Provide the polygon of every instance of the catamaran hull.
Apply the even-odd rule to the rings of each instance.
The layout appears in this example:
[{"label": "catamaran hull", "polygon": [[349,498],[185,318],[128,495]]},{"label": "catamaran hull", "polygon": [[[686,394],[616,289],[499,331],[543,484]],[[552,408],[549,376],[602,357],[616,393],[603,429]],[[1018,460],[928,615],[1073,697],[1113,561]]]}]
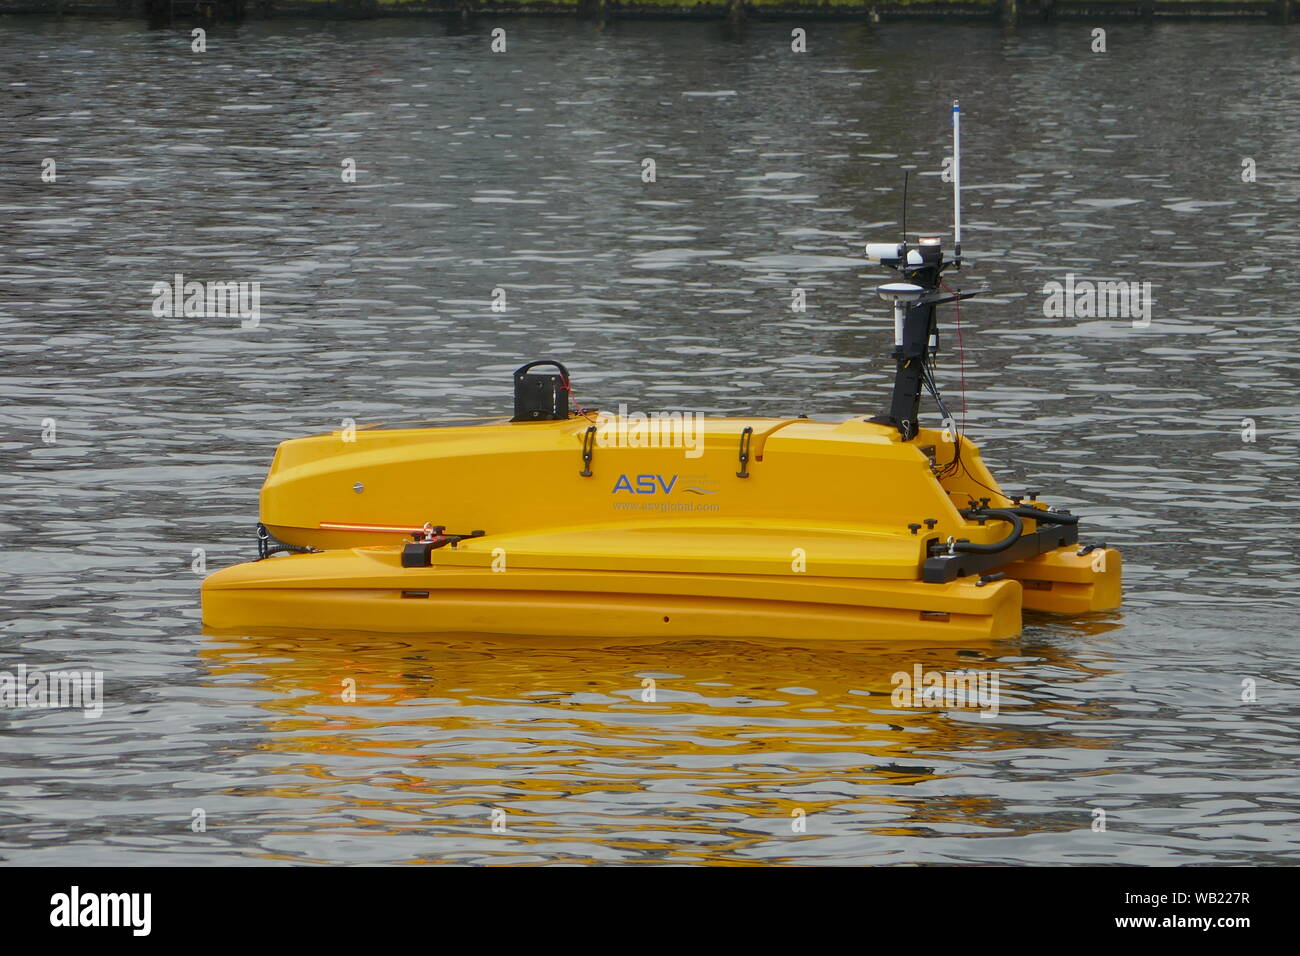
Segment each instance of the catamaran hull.
[{"label": "catamaran hull", "polygon": [[[1115,550],[1079,547],[1074,517],[1003,496],[972,443],[926,429],[907,442],[892,428],[858,419],[836,424],[797,419],[704,419],[691,448],[601,441],[586,417],[560,421],[427,429],[373,430],[283,442],[260,496],[265,550],[323,552],[281,554],[216,572],[203,583],[203,623],[215,630],[285,628],[617,638],[706,636],[865,641],[908,639],[954,641],[1004,638],[1019,632],[1023,608],[1078,615],[1120,605],[1120,558]],[[428,522],[430,542],[414,542]],[[413,562],[403,551],[425,549]]]},{"label": "catamaran hull", "polygon": [[1118,586],[1118,553],[1108,552],[1109,572],[1088,582],[1046,579],[1077,572],[1066,565],[1026,562],[1021,574],[1032,575],[1030,591],[1010,577],[980,585],[976,577],[937,585],[914,581],[670,573],[515,569],[500,573],[481,567],[401,568],[395,550],[376,548],[277,558],[228,568],[207,578],[203,591],[204,624],[217,631],[294,628],[411,633],[456,633],[607,638],[743,637],[866,642],[892,640],[966,641],[1012,637],[1021,630],[1023,607],[1077,614],[1110,606]]}]

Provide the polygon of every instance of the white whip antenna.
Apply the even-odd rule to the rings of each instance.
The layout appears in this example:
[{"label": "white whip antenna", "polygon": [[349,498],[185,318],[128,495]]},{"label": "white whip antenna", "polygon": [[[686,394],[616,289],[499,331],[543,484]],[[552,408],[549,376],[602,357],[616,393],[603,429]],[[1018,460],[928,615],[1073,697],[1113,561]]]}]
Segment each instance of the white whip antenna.
[{"label": "white whip antenna", "polygon": [[959,272],[961,264],[961,190],[960,167],[960,110],[959,101],[954,99],[952,109],[953,149],[953,182],[954,204],[954,263],[955,267]]}]

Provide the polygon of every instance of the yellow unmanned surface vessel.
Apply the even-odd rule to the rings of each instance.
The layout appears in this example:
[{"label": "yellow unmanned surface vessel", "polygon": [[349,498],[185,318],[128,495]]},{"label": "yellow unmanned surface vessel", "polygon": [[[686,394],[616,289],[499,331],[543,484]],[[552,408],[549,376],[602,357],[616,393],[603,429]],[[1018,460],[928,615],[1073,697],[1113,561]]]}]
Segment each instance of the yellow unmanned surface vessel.
[{"label": "yellow unmanned surface vessel", "polygon": [[[709,419],[688,414],[610,414],[570,410],[570,374],[559,362],[531,362],[515,372],[515,417],[487,424],[402,428],[373,427],[282,442],[260,495],[259,560],[215,572],[203,582],[203,621],[212,629],[305,628],[393,632],[443,632],[631,638],[705,636],[863,641],[903,639],[972,640],[1008,637],[1020,631],[1022,608],[1076,615],[1119,606],[1121,555],[1111,548],[1079,546],[1077,517],[1029,496],[1004,495],[973,445],[951,425],[939,431],[916,424],[923,387],[944,407],[931,373],[937,348],[936,307],[977,293],[950,293],[940,278],[948,264],[938,239],[867,246],[868,257],[894,269],[902,280],[879,287],[894,306],[896,381],[888,414],[833,423],[798,419]],[[952,262],[960,267],[959,217]]]}]

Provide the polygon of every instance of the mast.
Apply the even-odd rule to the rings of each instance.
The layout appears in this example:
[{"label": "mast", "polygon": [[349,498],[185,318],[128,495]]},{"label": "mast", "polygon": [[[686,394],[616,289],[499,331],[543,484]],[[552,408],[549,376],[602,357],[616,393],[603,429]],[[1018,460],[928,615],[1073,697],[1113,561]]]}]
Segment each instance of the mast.
[{"label": "mast", "polygon": [[960,270],[961,248],[960,168],[960,105],[954,100],[952,108],[953,140],[953,208],[954,256],[951,263],[945,261],[940,239],[936,237],[920,238],[915,246],[908,246],[906,233],[901,243],[867,243],[866,250],[867,260],[895,269],[904,281],[885,284],[876,290],[881,297],[892,302],[894,313],[894,347],[892,355],[896,362],[896,377],[888,413],[870,420],[896,427],[905,442],[917,436],[921,394],[928,383],[933,389],[932,364],[939,348],[935,306],[975,296],[980,292],[941,294],[942,272],[950,264]]},{"label": "mast", "polygon": [[881,297],[893,303],[895,319],[895,340],[892,356],[896,362],[896,377],[888,414],[875,420],[897,427],[904,441],[915,437],[919,428],[918,422],[921,396],[931,356],[937,351],[937,328],[935,307],[939,302],[940,275],[945,264],[939,238],[922,238],[915,247],[907,249],[900,243],[894,255],[880,258],[881,264],[894,265],[906,281],[884,284],[876,290]]},{"label": "mast", "polygon": [[954,268],[960,272],[961,262],[961,191],[960,168],[960,120],[961,116],[959,101],[954,99],[952,109],[953,153],[954,249]]}]

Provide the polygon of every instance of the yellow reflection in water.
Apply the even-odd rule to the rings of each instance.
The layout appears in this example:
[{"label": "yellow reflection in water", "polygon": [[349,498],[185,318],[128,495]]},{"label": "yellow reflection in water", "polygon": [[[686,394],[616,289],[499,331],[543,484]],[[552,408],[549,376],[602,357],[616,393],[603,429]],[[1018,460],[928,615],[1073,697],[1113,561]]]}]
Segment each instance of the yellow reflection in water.
[{"label": "yellow reflection in water", "polygon": [[[869,836],[918,835],[918,825],[998,826],[990,814],[1000,803],[989,793],[926,799],[911,788],[961,771],[960,754],[1028,746],[1022,728],[980,718],[978,709],[898,708],[891,701],[894,673],[973,671],[999,675],[1000,713],[1026,714],[1041,705],[1015,684],[1016,668],[1048,666],[1089,673],[1056,647],[1035,647],[1030,655],[1014,642],[952,648],[912,644],[876,644],[861,648],[706,640],[635,645],[497,638],[284,632],[257,637],[210,637],[200,653],[219,687],[238,680],[268,696],[257,705],[270,713],[258,751],[283,756],[285,784],[256,792],[286,801],[306,800],[313,830],[412,837],[410,850],[389,851],[383,862],[552,861],[776,862],[801,859],[796,841],[825,838],[829,819],[853,822],[837,832],[861,842],[864,863],[871,855]],[[1112,625],[1100,620],[1073,626],[1094,633]]]}]

